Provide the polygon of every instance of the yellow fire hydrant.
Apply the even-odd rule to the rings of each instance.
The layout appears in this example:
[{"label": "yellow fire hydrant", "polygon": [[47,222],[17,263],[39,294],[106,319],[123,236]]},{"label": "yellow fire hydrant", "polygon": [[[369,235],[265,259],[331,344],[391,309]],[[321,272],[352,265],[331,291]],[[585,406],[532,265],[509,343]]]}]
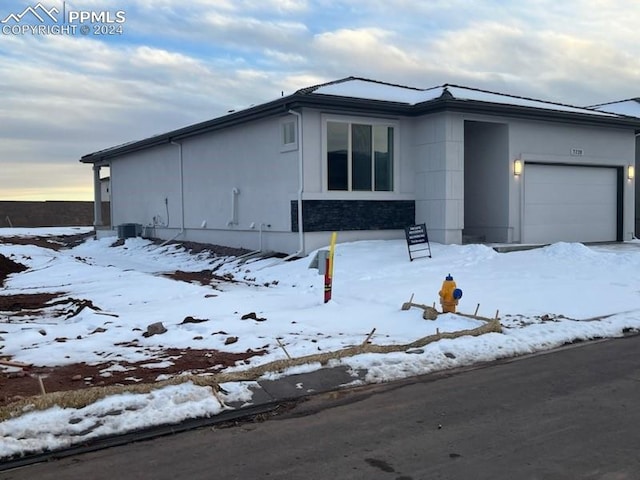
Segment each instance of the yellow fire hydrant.
[{"label": "yellow fire hydrant", "polygon": [[458,301],[462,296],[462,291],[458,288],[450,273],[445,279],[439,292],[440,300],[440,305],[441,303],[443,313],[455,313]]}]

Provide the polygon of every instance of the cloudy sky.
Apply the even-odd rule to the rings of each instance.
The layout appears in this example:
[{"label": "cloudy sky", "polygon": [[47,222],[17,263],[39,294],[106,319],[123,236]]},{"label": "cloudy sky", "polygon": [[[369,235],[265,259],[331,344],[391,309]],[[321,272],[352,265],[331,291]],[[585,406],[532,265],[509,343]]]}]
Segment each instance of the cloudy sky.
[{"label": "cloudy sky", "polygon": [[0,38],[0,200],[92,200],[92,169],[77,162],[82,155],[127,141],[139,139],[221,115],[231,109],[270,100],[304,87],[353,75],[424,88],[450,83],[581,106],[640,96],[640,44],[638,37],[640,6],[624,0],[196,0],[40,0],[43,7],[64,12],[108,12],[112,19],[122,12],[121,34],[38,34],[17,32],[16,25],[40,24],[30,12],[18,23],[10,17],[39,2],[4,0],[0,3],[0,20],[5,20]]}]

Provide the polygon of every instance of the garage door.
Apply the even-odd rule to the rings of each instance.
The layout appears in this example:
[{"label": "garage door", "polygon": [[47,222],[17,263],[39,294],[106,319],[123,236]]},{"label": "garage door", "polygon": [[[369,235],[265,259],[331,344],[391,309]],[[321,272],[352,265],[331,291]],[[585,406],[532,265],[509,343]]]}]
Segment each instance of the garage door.
[{"label": "garage door", "polygon": [[617,241],[617,168],[526,164],[524,171],[524,205],[523,242],[528,243],[577,242]]}]

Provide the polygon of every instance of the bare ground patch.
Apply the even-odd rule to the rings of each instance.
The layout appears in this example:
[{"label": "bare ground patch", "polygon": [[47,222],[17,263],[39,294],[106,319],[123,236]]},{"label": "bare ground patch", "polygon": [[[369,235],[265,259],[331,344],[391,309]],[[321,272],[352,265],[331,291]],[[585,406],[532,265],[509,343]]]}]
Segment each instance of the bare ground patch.
[{"label": "bare ground patch", "polygon": [[[42,393],[42,386],[47,393],[82,390],[98,386],[112,386],[155,383],[160,379],[184,374],[211,375],[242,362],[248,363],[250,358],[266,354],[266,350],[249,351],[238,353],[225,352],[209,349],[190,349],[167,348],[154,353],[154,358],[139,362],[130,362],[113,360],[97,364],[76,363],[64,366],[9,366],[12,362],[11,356],[2,354],[2,344],[8,339],[0,323],[0,362],[4,362],[6,368],[0,370],[0,407]],[[41,317],[52,319],[75,317],[86,307],[103,315],[118,317],[113,314],[104,312],[90,300],[73,298],[64,292],[48,292],[44,293],[25,293],[10,295],[0,295],[0,310],[7,318],[6,322],[20,322],[29,323]],[[19,245],[34,245],[56,251],[77,246],[94,234],[90,233],[55,237],[0,237],[0,243]],[[214,269],[197,272],[176,271],[164,275],[177,281],[193,282],[214,287],[219,284],[239,282],[230,274],[218,275]],[[245,254],[246,250],[191,243],[184,243],[180,245],[191,253],[208,254],[212,257],[227,256],[238,256]],[[0,287],[6,276],[27,270],[26,266],[0,255]],[[188,317],[182,323],[199,323],[207,320]],[[61,337],[53,340],[63,343],[73,339]],[[43,327],[39,333],[47,336],[49,327]],[[93,334],[104,330],[99,328]],[[135,343],[128,346],[136,347]]]},{"label": "bare ground patch", "polygon": [[[222,352],[217,350],[181,349],[170,348],[158,353],[156,359],[134,363],[126,362],[108,362],[92,365],[80,363],[56,367],[33,367],[0,374],[0,407],[8,404],[41,393],[39,376],[47,393],[80,390],[96,386],[129,385],[140,383],[155,383],[160,375],[172,376],[187,373],[199,374],[216,373],[239,362],[246,361],[252,357],[266,354],[264,350],[239,353]],[[155,362],[163,362],[162,368],[153,368]]]},{"label": "bare ground patch", "polygon": [[15,273],[19,273],[26,270],[27,268],[26,266],[20,263],[14,261],[4,255],[0,254],[0,287],[4,286],[4,282],[8,276]]},{"label": "bare ground patch", "polygon": [[74,248],[82,243],[88,238],[93,236],[94,232],[89,232],[71,235],[51,236],[28,236],[0,237],[0,243],[20,245],[33,245],[57,251],[64,249]]}]

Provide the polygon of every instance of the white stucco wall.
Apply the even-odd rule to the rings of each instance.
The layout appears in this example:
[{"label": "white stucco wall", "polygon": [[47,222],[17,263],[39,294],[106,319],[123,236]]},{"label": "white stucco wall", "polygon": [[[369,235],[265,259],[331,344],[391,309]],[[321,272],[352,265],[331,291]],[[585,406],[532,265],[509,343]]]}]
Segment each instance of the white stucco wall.
[{"label": "white stucco wall", "polygon": [[[513,176],[512,165],[515,157],[527,162],[625,166],[635,161],[635,137],[632,130],[563,124],[484,115],[444,112],[421,117],[378,118],[394,122],[398,130],[393,192],[339,192],[326,190],[323,125],[327,118],[370,118],[306,109],[303,113],[303,167],[305,200],[415,200],[416,223],[427,223],[431,241],[443,243],[461,243],[465,219],[465,193],[475,199],[466,205],[468,217],[499,233],[486,241],[521,242],[522,179]],[[180,188],[180,148],[176,145],[166,144],[113,159],[111,163],[112,222],[114,226],[125,223],[156,224],[156,236],[166,239],[174,237],[184,225],[185,231],[181,239],[246,248],[270,250],[292,253],[298,251],[299,235],[291,230],[290,203],[298,198],[298,149],[283,149],[281,142],[281,116],[255,121],[182,140],[183,189]],[[474,141],[473,136],[483,137],[482,131],[477,129],[470,139],[479,149],[466,155],[473,164],[465,166],[465,125],[465,121],[484,122],[503,125],[505,130],[488,130],[489,137]],[[624,238],[629,239],[634,227],[634,184],[624,177]],[[403,231],[355,231],[339,235],[339,241],[403,237]],[[330,232],[313,232],[305,235],[305,252],[328,244]],[[232,190],[237,189],[235,219],[232,210]],[[471,169],[466,178],[479,180],[477,185],[465,183],[465,168]],[[583,150],[583,156],[570,155],[573,148]],[[486,204],[476,203],[487,193]]]},{"label": "white stucco wall", "polygon": [[412,135],[406,149],[412,157],[411,161],[414,166],[416,213],[416,223],[426,223],[432,241],[443,243],[461,243],[464,220],[464,130],[463,123],[456,115],[441,113],[413,119]]},{"label": "white stucco wall", "polygon": [[[297,150],[281,152],[280,123],[272,119],[253,122],[237,127],[186,139],[183,144],[185,195],[185,228],[199,228],[204,221],[209,229],[225,229],[248,230],[252,225],[269,224],[268,231],[291,231],[290,201],[296,198],[298,183],[298,159]],[[232,223],[232,189],[239,191],[236,197],[236,221]]]},{"label": "white stucco wall", "polygon": [[[178,145],[168,144],[124,156],[113,161],[111,170],[113,196],[114,226],[125,223],[153,224],[154,218],[161,219],[154,234],[160,238],[172,238],[184,225],[185,232],[180,239],[240,247],[253,250],[259,248],[283,251],[297,251],[297,233],[291,232],[290,202],[298,197],[298,149],[284,151],[281,141],[281,118],[270,118],[182,140],[182,165],[183,191],[180,187],[180,150]],[[235,218],[232,209],[232,192],[237,190]],[[165,198],[169,209],[169,223],[167,226]],[[182,204],[184,194],[184,222]]]},{"label": "white stucco wall", "polygon": [[172,145],[164,145],[126,155],[112,161],[110,171],[110,178],[112,209],[112,225],[116,226],[126,223],[139,223],[144,225],[151,224],[154,216],[159,218],[161,223],[166,225],[167,219],[167,206],[169,211],[169,226],[179,228],[180,210],[180,192],[178,179],[179,175],[178,148]]},{"label": "white stucco wall", "polygon": [[[539,162],[560,163],[570,165],[590,165],[622,167],[624,171],[623,192],[623,240],[631,240],[634,229],[634,201],[635,191],[634,182],[626,179],[626,167],[635,162],[635,136],[633,130],[615,128],[540,122],[514,119],[510,121],[509,133],[510,151],[510,159],[522,158],[526,175],[526,162]],[[509,215],[514,234],[512,241],[521,242],[521,225],[523,186],[523,179],[510,175],[511,185],[509,199],[510,211]],[[572,149],[582,150],[582,155],[572,154]]]}]

